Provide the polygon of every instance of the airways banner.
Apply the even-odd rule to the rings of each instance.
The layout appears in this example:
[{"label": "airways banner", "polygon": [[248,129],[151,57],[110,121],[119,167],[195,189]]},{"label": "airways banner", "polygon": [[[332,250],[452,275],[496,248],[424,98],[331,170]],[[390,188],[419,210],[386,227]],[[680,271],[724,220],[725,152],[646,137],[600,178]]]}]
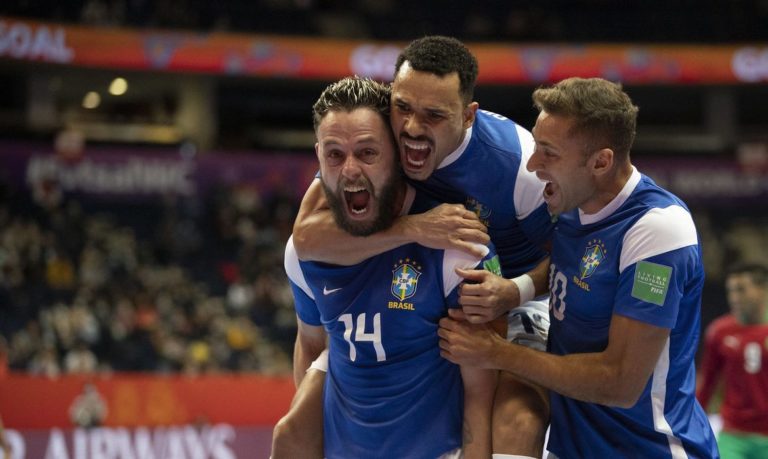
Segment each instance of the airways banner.
[{"label": "airways banner", "polygon": [[108,428],[24,430],[6,429],[6,436],[12,450],[11,459],[208,459],[265,458],[270,456],[271,427],[236,427],[226,424],[196,426],[188,425],[169,427]]},{"label": "airways banner", "polygon": [[84,393],[95,388],[94,398],[100,399],[105,408],[102,421],[95,423],[105,427],[135,427],[174,426],[192,424],[226,424],[236,426],[271,426],[287,411],[294,392],[292,377],[270,377],[255,375],[216,375],[192,377],[180,375],[166,376],[126,373],[109,376],[63,376],[55,379],[12,373],[0,381],[0,413],[6,426],[11,429],[42,429],[75,427],[72,419],[79,401],[83,409],[90,404],[82,402]]},{"label": "airways banner", "polygon": [[[203,34],[153,30],[137,30],[63,25],[0,17],[0,58],[24,61],[119,69],[203,73],[305,79],[335,80],[353,74],[384,80],[390,80],[396,57],[405,43],[369,42],[308,37],[296,38],[215,32]],[[537,84],[557,81],[570,76],[592,77],[597,76],[630,84],[691,84],[754,83],[768,80],[768,43],[734,46],[674,45],[588,45],[580,44],[520,45],[481,43],[467,43],[480,61],[480,84]]]}]

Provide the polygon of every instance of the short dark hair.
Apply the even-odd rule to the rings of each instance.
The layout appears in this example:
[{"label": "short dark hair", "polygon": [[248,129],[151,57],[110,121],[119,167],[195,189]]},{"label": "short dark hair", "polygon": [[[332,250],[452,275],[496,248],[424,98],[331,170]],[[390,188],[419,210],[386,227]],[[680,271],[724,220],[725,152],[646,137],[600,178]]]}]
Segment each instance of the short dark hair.
[{"label": "short dark hair", "polygon": [[764,288],[768,287],[768,266],[757,263],[752,263],[741,262],[731,265],[726,271],[726,278],[733,275],[739,275],[746,274],[750,276],[754,284],[760,287]]},{"label": "short dark hair", "polygon": [[395,69],[395,77],[406,60],[414,70],[432,73],[441,77],[457,71],[460,84],[460,93],[467,104],[472,100],[476,81],[478,74],[478,61],[468,48],[460,41],[454,38],[443,36],[428,36],[413,41],[401,52],[397,59]]},{"label": "short dark hair", "polygon": [[[580,78],[574,77],[563,80],[551,87],[542,87],[535,90],[532,97],[535,107],[539,110],[555,115],[575,118],[574,132],[585,134],[591,143],[586,147],[593,150],[607,147],[613,149],[619,160],[628,160],[630,150],[635,138],[638,109],[623,90],[621,85],[601,78]],[[604,144],[592,144],[599,141]]]},{"label": "short dark hair", "polygon": [[389,85],[383,84],[368,78],[354,76],[345,78],[326,87],[313,106],[313,124],[315,131],[328,111],[343,111],[350,112],[358,108],[368,108],[380,114],[387,125],[389,124],[389,116],[391,97],[391,90]]}]

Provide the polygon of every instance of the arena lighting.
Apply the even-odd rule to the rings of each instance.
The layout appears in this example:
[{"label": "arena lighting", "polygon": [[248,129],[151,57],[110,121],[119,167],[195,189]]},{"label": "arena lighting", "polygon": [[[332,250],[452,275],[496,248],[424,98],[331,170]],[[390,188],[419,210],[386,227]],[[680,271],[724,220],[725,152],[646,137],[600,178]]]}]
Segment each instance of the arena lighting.
[{"label": "arena lighting", "polygon": [[127,80],[121,77],[116,77],[111,83],[109,87],[109,94],[116,96],[121,96],[127,92],[128,86]]},{"label": "arena lighting", "polygon": [[100,105],[101,99],[100,95],[94,91],[89,91],[84,97],[82,103],[83,108],[90,109],[95,109]]}]

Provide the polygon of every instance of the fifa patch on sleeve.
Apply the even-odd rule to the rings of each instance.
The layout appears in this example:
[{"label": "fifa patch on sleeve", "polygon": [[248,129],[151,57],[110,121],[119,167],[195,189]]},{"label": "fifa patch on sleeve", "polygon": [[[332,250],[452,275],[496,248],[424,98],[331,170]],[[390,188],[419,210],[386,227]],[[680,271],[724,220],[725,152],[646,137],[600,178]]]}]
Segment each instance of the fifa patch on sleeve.
[{"label": "fifa patch on sleeve", "polygon": [[483,268],[488,271],[494,274],[501,276],[501,272],[499,256],[496,255],[490,259],[483,261]]},{"label": "fifa patch on sleeve", "polygon": [[636,265],[635,275],[632,289],[631,296],[640,300],[661,306],[664,304],[671,277],[672,267],[644,261],[640,261]]}]

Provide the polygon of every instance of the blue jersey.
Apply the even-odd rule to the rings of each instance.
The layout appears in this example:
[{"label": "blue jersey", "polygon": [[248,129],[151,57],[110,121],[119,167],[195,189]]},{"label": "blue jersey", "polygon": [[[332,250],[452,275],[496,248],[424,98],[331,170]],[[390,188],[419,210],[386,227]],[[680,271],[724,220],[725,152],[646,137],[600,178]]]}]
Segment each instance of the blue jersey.
[{"label": "blue jersey", "polygon": [[525,273],[535,266],[546,254],[540,246],[550,238],[552,225],[543,197],[544,184],[532,173],[526,170],[526,164],[534,149],[534,140],[529,132],[503,116],[487,111],[479,110],[473,125],[466,133],[464,141],[458,149],[445,158],[429,178],[424,181],[410,181],[418,190],[441,202],[460,203],[476,213],[485,225],[500,257],[503,275],[509,278]]},{"label": "blue jersey", "polygon": [[626,409],[579,401],[551,392],[551,427],[548,450],[561,458],[594,457],[710,458],[718,456],[717,447],[706,414],[694,397],[695,381],[694,359],[700,332],[700,304],[704,274],[698,237],[692,218],[683,202],[634,169],[631,178],[618,196],[597,214],[587,215],[577,209],[560,215],[554,231],[550,283],[550,320],[549,351],[558,355],[599,352],[606,348],[612,314],[617,314],[671,330],[667,343],[636,406]]},{"label": "blue jersey", "polygon": [[[298,317],[305,323],[324,326],[329,336],[329,367],[324,390],[324,445],[326,458],[435,458],[462,445],[463,389],[459,367],[440,357],[437,332],[439,319],[447,315],[447,308],[457,306],[457,287],[462,280],[454,271],[455,267],[499,266],[492,250],[482,261],[460,251],[431,249],[415,244],[408,244],[373,257],[357,265],[345,267],[313,262],[298,261],[290,240],[286,252],[286,269],[293,289]],[[417,202],[410,211],[423,211]],[[415,193],[409,186],[409,197]]]}]

